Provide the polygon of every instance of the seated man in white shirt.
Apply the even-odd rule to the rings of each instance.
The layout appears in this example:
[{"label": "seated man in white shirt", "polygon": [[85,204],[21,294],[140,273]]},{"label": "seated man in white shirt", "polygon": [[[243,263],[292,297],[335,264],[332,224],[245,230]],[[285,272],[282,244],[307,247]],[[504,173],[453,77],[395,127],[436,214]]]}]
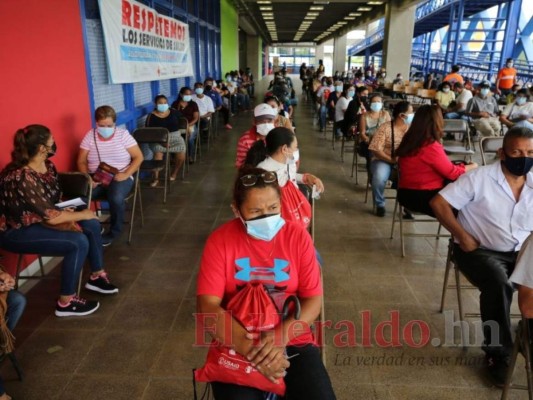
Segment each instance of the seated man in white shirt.
[{"label": "seated man in white shirt", "polygon": [[200,119],[199,120],[200,124],[200,128],[199,133],[204,132],[209,126],[209,122],[213,113],[215,112],[213,103],[212,99],[204,94],[204,88],[202,82],[195,82],[194,89],[195,93],[192,97],[192,101],[194,101],[198,106]]},{"label": "seated man in white shirt", "polygon": [[533,130],[533,103],[529,101],[529,94],[527,89],[521,89],[517,91],[515,100],[506,106],[500,117],[500,121],[508,127],[510,128],[514,126],[522,126]]},{"label": "seated man in white shirt", "polygon": [[[509,130],[504,137],[503,146],[498,153],[501,162],[478,168],[463,175],[456,181],[448,185],[432,199],[431,205],[439,221],[452,233],[455,242],[453,250],[456,262],[460,270],[480,291],[480,308],[485,340],[483,348],[486,354],[489,372],[496,385],[502,386],[505,382],[506,373],[513,342],[510,321],[510,309],[513,293],[513,287],[509,279],[515,265],[517,253],[533,228],[533,172],[529,172],[533,163],[533,131],[526,128],[518,127]],[[495,321],[499,326],[498,332],[493,332],[491,328]],[[458,217],[454,216],[454,209],[459,210]]]},{"label": "seated man in white shirt", "polygon": [[453,105],[448,108],[448,112],[444,114],[444,119],[459,119],[463,117],[468,103],[473,96],[471,91],[465,88],[463,84],[459,82],[454,83],[454,88],[456,95]]},{"label": "seated man in white shirt", "polygon": [[509,280],[518,286],[518,300],[520,309],[522,316],[529,319],[533,319],[533,235],[532,233],[523,244],[518,256],[514,271]]}]

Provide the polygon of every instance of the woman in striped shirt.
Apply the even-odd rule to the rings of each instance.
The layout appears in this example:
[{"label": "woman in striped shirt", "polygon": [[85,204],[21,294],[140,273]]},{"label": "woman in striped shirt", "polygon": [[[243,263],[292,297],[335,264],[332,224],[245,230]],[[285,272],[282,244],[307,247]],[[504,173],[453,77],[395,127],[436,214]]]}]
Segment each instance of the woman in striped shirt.
[{"label": "woman in striped shirt", "polygon": [[106,105],[96,108],[95,113],[96,128],[88,131],[81,143],[77,164],[80,171],[85,173],[94,174],[101,162],[105,162],[119,171],[109,186],[105,187],[93,181],[93,199],[104,198],[109,202],[110,210],[110,230],[101,237],[104,246],[110,245],[113,239],[119,236],[121,232],[124,218],[125,206],[125,200],[133,186],[133,175],[137,170],[143,160],[142,153],[136,141],[126,129],[116,127],[116,113],[112,107]]}]

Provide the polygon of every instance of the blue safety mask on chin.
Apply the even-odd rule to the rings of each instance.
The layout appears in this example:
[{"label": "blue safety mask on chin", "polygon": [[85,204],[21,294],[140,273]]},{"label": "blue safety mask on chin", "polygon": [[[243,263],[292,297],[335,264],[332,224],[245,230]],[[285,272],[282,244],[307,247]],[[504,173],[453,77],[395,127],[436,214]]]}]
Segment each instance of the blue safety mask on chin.
[{"label": "blue safety mask on chin", "polygon": [[245,221],[241,218],[246,228],[248,235],[260,240],[267,241],[271,241],[281,229],[284,225],[285,221],[280,214],[265,214],[265,215],[249,220]]}]

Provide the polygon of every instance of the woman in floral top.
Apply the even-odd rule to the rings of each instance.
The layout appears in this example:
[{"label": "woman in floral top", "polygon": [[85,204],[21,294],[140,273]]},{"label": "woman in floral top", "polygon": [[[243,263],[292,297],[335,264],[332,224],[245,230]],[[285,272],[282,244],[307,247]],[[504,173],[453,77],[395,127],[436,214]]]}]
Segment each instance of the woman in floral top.
[{"label": "woman in floral top", "polygon": [[60,200],[61,194],[55,166],[49,159],[56,152],[56,145],[49,129],[41,125],[31,125],[18,130],[15,135],[12,160],[0,174],[0,218],[1,244],[4,249],[16,253],[38,254],[64,257],[62,268],[61,291],[56,307],[55,315],[59,317],[91,314],[99,308],[98,301],[90,301],[76,297],[76,287],[83,265],[88,257],[92,273],[85,287],[90,290],[107,294],[118,293],[118,288],[111,284],[103,267],[103,254],[100,223],[94,213],[89,209],[78,211],[71,209],[60,210],[54,205]]},{"label": "woman in floral top", "polygon": [[384,192],[386,183],[390,176],[393,167],[396,162],[396,158],[394,154],[413,119],[414,115],[412,106],[407,101],[403,101],[396,104],[393,111],[392,121],[389,123],[384,123],[379,126],[375,132],[370,143],[369,148],[371,155],[371,163],[370,168],[372,183],[372,192],[377,216],[381,217],[385,216],[385,201]]}]

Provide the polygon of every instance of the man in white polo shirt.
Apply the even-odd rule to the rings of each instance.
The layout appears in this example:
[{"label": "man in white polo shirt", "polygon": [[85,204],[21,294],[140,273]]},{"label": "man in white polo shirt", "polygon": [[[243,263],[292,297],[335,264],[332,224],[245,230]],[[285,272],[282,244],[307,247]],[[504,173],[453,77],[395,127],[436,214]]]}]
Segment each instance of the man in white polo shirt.
[{"label": "man in white polo shirt", "polygon": [[[509,278],[514,269],[517,253],[533,228],[533,172],[529,172],[533,163],[533,130],[521,127],[509,129],[504,138],[503,147],[498,153],[500,162],[472,170],[444,188],[441,192],[432,199],[431,205],[439,221],[452,233],[455,242],[453,250],[455,259],[460,270],[481,291],[480,298],[481,317],[484,324],[484,346],[489,372],[495,384],[501,386],[505,383],[505,378],[513,342],[510,321],[510,309],[513,293],[513,287]],[[488,321],[494,321],[500,326],[497,334],[490,329],[494,324]],[[454,209],[459,211],[458,216],[454,215]]]},{"label": "man in white polo shirt", "polygon": [[533,319],[533,235],[532,233],[524,243],[519,253],[514,271],[509,280],[517,285],[518,285],[518,298],[521,314],[526,318]]},{"label": "man in white polo shirt", "polygon": [[192,100],[198,105],[200,120],[200,133],[205,131],[208,127],[209,122],[212,115],[215,111],[212,99],[204,94],[204,88],[202,82],[196,82],[194,86],[194,90],[195,94],[192,96]]}]

